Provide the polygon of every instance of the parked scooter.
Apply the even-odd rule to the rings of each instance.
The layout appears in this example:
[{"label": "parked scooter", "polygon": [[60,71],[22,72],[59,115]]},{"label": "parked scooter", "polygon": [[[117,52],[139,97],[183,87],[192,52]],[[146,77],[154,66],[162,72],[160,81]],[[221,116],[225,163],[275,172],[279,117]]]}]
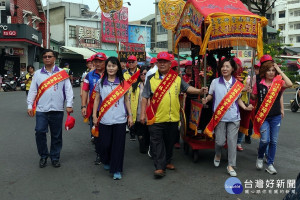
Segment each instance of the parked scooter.
[{"label": "parked scooter", "polygon": [[25,81],[25,77],[24,76],[22,77],[16,77],[17,85],[17,86],[21,88],[22,91],[25,91],[26,89]]},{"label": "parked scooter", "polygon": [[7,74],[5,74],[4,77],[4,79],[2,83],[2,87],[5,92],[10,91],[16,91],[17,84],[15,80],[13,79],[9,79]]},{"label": "parked scooter", "polygon": [[295,99],[293,100],[291,100],[291,105],[290,103],[291,111],[293,112],[297,112],[299,108],[300,99],[300,82],[296,82],[298,81],[295,82],[299,85],[298,89],[297,87],[296,90]]},{"label": "parked scooter", "polygon": [[73,77],[73,87],[80,87],[80,77]]}]

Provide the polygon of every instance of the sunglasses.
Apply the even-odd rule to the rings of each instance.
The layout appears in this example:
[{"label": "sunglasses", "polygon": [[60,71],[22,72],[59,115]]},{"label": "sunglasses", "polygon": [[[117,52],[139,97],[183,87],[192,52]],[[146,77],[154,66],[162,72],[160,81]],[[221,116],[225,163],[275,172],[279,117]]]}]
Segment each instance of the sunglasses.
[{"label": "sunglasses", "polygon": [[135,62],[134,61],[130,61],[127,63],[131,64]]},{"label": "sunglasses", "polygon": [[43,56],[43,59],[51,58],[55,56],[51,56],[47,55],[49,56]]},{"label": "sunglasses", "polygon": [[146,73],[141,73],[141,75],[146,75]]}]

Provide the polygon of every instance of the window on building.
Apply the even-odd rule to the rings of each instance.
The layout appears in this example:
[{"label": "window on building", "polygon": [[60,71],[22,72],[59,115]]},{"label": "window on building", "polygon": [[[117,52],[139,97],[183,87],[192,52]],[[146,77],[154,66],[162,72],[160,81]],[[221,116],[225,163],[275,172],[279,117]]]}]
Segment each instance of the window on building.
[{"label": "window on building", "polygon": [[294,16],[300,16],[300,10],[296,10],[298,11],[294,11]]},{"label": "window on building", "polygon": [[285,37],[281,37],[280,40],[281,43],[285,43]]},{"label": "window on building", "polygon": [[292,25],[290,25],[290,30],[293,30],[294,28],[294,26]]},{"label": "window on building", "polygon": [[285,11],[279,11],[279,18],[285,18]]},{"label": "window on building", "polygon": [[299,43],[300,43],[300,36],[297,36],[296,38],[296,42]]},{"label": "window on building", "polygon": [[269,19],[271,19],[271,14],[266,14],[266,18]]},{"label": "window on building", "polygon": [[69,38],[76,38],[76,26],[69,26]]},{"label": "window on building", "polygon": [[7,23],[7,19],[6,10],[0,10],[0,24],[2,24]]},{"label": "window on building", "polygon": [[295,24],[294,27],[295,30],[300,29],[300,24]]},{"label": "window on building", "polygon": [[161,22],[157,22],[157,34],[166,34],[167,32],[167,30],[162,26]]},{"label": "window on building", "polygon": [[280,30],[285,30],[285,24],[280,24],[278,25]]},{"label": "window on building", "polygon": [[3,1],[0,1],[0,6],[6,7],[5,6],[5,1],[1,0]]},{"label": "window on building", "polygon": [[274,12],[271,16],[271,20],[274,20],[275,18],[275,14]]},{"label": "window on building", "polygon": [[156,44],[156,48],[168,48],[168,44],[167,41],[162,41],[164,42],[157,42]]},{"label": "window on building", "polygon": [[292,37],[290,37],[290,43],[292,43],[294,38]]}]

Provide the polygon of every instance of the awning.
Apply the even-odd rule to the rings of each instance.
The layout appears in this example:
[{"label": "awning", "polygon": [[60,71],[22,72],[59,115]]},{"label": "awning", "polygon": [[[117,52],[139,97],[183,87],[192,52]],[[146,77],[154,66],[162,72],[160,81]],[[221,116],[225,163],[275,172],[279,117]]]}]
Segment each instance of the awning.
[{"label": "awning", "polygon": [[84,59],[88,59],[89,58],[93,55],[95,54],[95,52],[89,49],[85,48],[72,47],[66,46],[64,46],[60,47],[64,50],[63,53],[67,53],[78,54],[82,55]]},{"label": "awning", "polygon": [[104,53],[107,57],[112,57],[110,56],[118,57],[118,56],[117,52],[113,50],[109,50],[97,49],[92,49],[96,52],[100,52]]}]

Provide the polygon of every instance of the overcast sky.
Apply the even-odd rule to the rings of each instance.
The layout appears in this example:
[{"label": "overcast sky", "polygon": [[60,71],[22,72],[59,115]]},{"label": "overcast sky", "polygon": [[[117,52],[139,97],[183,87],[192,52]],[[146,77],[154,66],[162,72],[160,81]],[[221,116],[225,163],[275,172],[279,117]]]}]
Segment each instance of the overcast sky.
[{"label": "overcast sky", "polygon": [[[131,6],[128,6],[128,4],[123,5],[129,8],[129,21],[134,21],[139,20],[155,12],[155,6],[153,3],[156,1],[154,0],[129,0],[130,4],[131,2]],[[89,7],[91,11],[95,11],[98,5],[98,0],[62,0],[66,2],[80,3],[87,4]],[[42,0],[44,6],[46,6],[46,0]],[[124,0],[123,1],[124,3],[129,1]],[[98,8],[98,12],[100,11]]]}]

